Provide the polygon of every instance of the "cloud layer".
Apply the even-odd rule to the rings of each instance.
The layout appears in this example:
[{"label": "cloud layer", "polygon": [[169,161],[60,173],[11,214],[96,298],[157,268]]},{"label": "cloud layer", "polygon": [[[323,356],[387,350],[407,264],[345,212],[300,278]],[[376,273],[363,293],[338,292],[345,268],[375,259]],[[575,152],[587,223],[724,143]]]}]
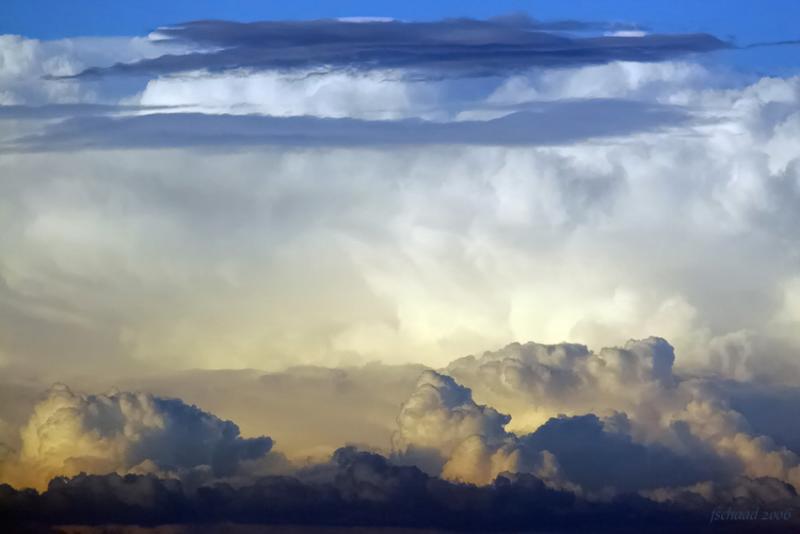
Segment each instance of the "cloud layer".
[{"label": "cloud layer", "polygon": [[453,19],[431,22],[317,20],[292,22],[272,21],[245,23],[222,21],[198,21],[158,29],[154,35],[157,43],[175,43],[203,48],[203,51],[165,55],[128,64],[119,63],[111,67],[85,69],[79,76],[145,73],[149,75],[201,70],[218,71],[238,69],[274,70],[331,68],[361,70],[387,69],[402,70],[408,75],[429,77],[496,76],[536,66],[547,67],[626,61],[658,61],[693,52],[707,52],[728,47],[723,41],[706,34],[664,35],[637,33],[624,35],[572,36],[551,30],[592,29],[587,25],[575,24],[570,28],[538,23],[523,16],[487,20]]},{"label": "cloud layer", "polygon": [[[733,111],[710,122],[700,118],[662,131],[624,132],[599,140],[569,133],[598,106],[614,117],[606,100],[556,106],[541,125],[519,114],[492,122],[424,126],[402,133],[415,123],[342,123],[300,119],[159,115],[119,119],[95,118],[54,126],[48,153],[2,155],[4,248],[2,296],[7,358],[37,362],[61,350],[104,361],[137,358],[203,366],[278,368],[298,362],[329,364],[377,359],[393,362],[424,360],[435,365],[512,340],[577,341],[596,347],[654,334],[668,337],[685,355],[681,364],[696,362],[736,377],[790,378],[797,319],[794,223],[797,194],[795,127],[798,81],[770,79],[737,91],[697,92],[686,95],[711,114],[720,106]],[[534,142],[550,130],[566,132],[563,144],[552,146],[442,146],[437,132],[454,132],[456,142],[471,128],[483,133],[470,142],[496,144],[491,132],[505,124]],[[291,147],[270,147],[270,134],[280,139],[289,125],[309,134]],[[393,131],[400,146],[376,146],[384,133]],[[116,150],[62,150],[81,146]],[[46,336],[22,335],[33,328]],[[641,109],[624,104],[617,111]]]},{"label": "cloud layer", "polygon": [[236,488],[224,485],[212,486],[187,494],[178,483],[140,476],[80,476],[69,480],[55,479],[44,494],[18,492],[0,485],[0,517],[13,525],[41,517],[52,523],[93,524],[134,522],[147,525],[168,523],[217,524],[221,522],[378,527],[391,526],[442,528],[457,530],[505,531],[523,528],[578,529],[590,524],[595,531],[613,530],[623,515],[628,526],[667,525],[676,528],[701,525],[708,521],[706,514],[690,510],[678,512],[671,507],[630,496],[607,503],[588,503],[570,494],[549,489],[533,476],[501,478],[491,486],[481,488],[454,484],[430,477],[413,467],[394,466],[378,455],[343,448],[334,455],[334,477],[330,482],[310,483],[288,478],[264,478],[252,485]]},{"label": "cloud layer", "polygon": [[[261,145],[299,147],[386,147],[454,145],[483,146],[556,145],[594,138],[627,135],[636,132],[657,130],[686,123],[689,117],[683,110],[664,105],[649,105],[636,102],[607,100],[541,104],[533,109],[511,113],[495,119],[479,121],[437,122],[415,120],[377,121],[307,117],[273,117],[176,113],[116,117],[100,116],[75,117],[58,123],[38,134],[11,140],[5,147],[6,151],[47,151],[128,148],[160,149],[203,146],[241,148]],[[29,113],[34,116],[43,114],[42,108],[32,108]],[[17,109],[15,115],[23,117],[27,108]]]},{"label": "cloud layer", "polygon": [[[358,364],[371,360],[441,366],[454,358],[518,340],[575,341],[593,347],[623,344],[628,337],[665,336],[685,355],[679,363],[741,379],[793,380],[797,375],[791,356],[798,344],[796,243],[798,81],[794,78],[756,78],[723,71],[677,52],[704,49],[710,38],[645,35],[598,37],[597,32],[634,29],[577,23],[549,24],[514,17],[487,21],[451,20],[427,23],[330,21],[244,24],[211,21],[181,25],[144,38],[82,39],[48,42],[5,36],[0,44],[4,59],[0,81],[7,105],[0,108],[0,221],[5,229],[0,240],[0,361],[11,364],[114,369],[141,366],[283,369],[294,364]],[[364,46],[364,68],[347,69],[337,62],[313,73],[263,67],[184,71],[181,62],[234,55],[250,59],[290,48],[318,63],[314,49],[348,54]],[[435,70],[448,74],[495,57],[501,68],[490,77],[413,77],[412,70],[367,58],[401,46],[439,57]],[[555,42],[563,57],[558,69],[528,65],[510,72],[512,49]],[[115,77],[113,65],[140,65],[141,77]],[[174,69],[145,73],[149,61],[174,62]],[[111,69],[108,76],[71,76],[90,68]],[[463,62],[440,48],[465,50]],[[536,62],[542,57],[529,49],[522,59]],[[494,42],[485,58],[475,51]]]}]

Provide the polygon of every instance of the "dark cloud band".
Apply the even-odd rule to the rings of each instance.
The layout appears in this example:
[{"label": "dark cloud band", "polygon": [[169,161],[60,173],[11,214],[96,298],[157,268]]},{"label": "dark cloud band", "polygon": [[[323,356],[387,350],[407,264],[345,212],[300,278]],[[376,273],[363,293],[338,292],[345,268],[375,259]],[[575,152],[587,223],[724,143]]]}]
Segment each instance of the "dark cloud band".
[{"label": "dark cloud band", "polygon": [[[247,115],[214,115],[195,113],[155,113],[146,115],[115,117],[94,114],[78,115],[47,127],[44,133],[19,139],[6,145],[5,151],[54,151],[81,148],[154,148],[200,146],[244,146],[267,145],[290,146],[344,146],[481,145],[488,146],[553,145],[591,138],[630,134],[683,124],[689,118],[685,111],[675,107],[620,100],[599,99],[544,103],[492,120],[481,121],[475,120],[442,123],[412,119],[389,121],[309,117],[278,117]],[[32,117],[46,113],[35,108],[28,108]]]},{"label": "dark cloud band", "polygon": [[[355,23],[337,20],[293,21],[272,21],[245,23],[225,21],[198,21],[160,29],[156,32],[165,43],[176,42],[200,47],[201,51],[184,54],[168,54],[132,63],[121,63],[105,68],[89,68],[76,76],[82,77],[117,74],[139,74],[158,75],[197,70],[222,71],[237,69],[266,70],[347,69],[362,71],[381,69],[400,69],[410,74],[428,78],[502,75],[532,67],[557,67],[604,63],[617,60],[647,62],[664,60],[690,53],[700,53],[729,48],[728,44],[709,34],[575,35],[574,30],[586,30],[593,26],[580,23],[542,24],[523,17],[507,17],[492,20],[448,19],[434,22],[370,21]],[[573,30],[571,35],[561,30]]]},{"label": "dark cloud band", "polygon": [[510,475],[499,477],[492,485],[481,487],[454,483],[426,475],[416,467],[393,465],[380,455],[344,448],[336,452],[324,480],[309,481],[294,477],[265,477],[252,484],[236,488],[223,483],[189,492],[177,480],[163,480],[150,476],[82,475],[69,479],[56,477],[42,494],[29,490],[18,491],[0,484],[0,524],[19,529],[31,524],[168,524],[202,524],[237,523],[436,528],[471,531],[515,531],[592,528],[594,532],[617,531],[622,522],[629,528],[644,530],[655,525],[671,529],[703,527],[708,520],[710,505],[682,508],[656,503],[633,494],[622,495],[606,503],[587,501],[570,493],[551,489],[531,475]]}]

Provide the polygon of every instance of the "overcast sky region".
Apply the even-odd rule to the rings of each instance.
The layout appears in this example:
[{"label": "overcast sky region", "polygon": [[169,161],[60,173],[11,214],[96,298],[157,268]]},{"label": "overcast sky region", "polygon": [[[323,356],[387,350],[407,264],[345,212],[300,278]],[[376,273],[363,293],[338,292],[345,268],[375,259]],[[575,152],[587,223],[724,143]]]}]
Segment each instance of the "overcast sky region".
[{"label": "overcast sky region", "polygon": [[480,532],[794,532],[800,528],[800,10],[794,0],[442,2],[210,2],[7,1],[0,9],[0,531],[55,532],[65,524],[99,532],[111,524],[168,532]]}]

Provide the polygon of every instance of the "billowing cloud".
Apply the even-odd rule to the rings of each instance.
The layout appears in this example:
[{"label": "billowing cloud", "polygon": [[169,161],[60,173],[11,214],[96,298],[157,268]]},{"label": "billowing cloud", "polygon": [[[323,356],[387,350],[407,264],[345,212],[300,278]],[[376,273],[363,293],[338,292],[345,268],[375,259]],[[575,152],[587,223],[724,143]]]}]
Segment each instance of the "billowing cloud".
[{"label": "billowing cloud", "polygon": [[[233,420],[245,436],[269,435],[278,444],[279,452],[301,465],[308,462],[328,458],[333,451],[345,444],[386,451],[390,450],[399,407],[413,392],[418,378],[425,368],[421,365],[391,366],[374,362],[363,365],[333,368],[328,367],[298,366],[275,372],[252,370],[201,370],[163,371],[155,373],[133,371],[85,374],[72,374],[63,371],[31,373],[22,368],[6,368],[0,380],[0,403],[0,441],[13,451],[21,447],[20,429],[27,425],[32,412],[54,380],[59,379],[72,384],[80,384],[84,391],[140,391],[161,398],[178,398],[188,405],[196,405],[224,420]],[[293,398],[291,405],[286,403],[286,398]]]},{"label": "billowing cloud", "polygon": [[[461,470],[480,469],[486,461],[482,456],[491,456],[493,451],[503,447],[510,437],[504,430],[504,426],[510,419],[507,415],[501,414],[491,407],[478,405],[472,400],[471,391],[458,384],[450,377],[426,370],[419,379],[416,390],[403,405],[397,420],[398,428],[393,437],[393,447],[400,456],[423,466],[435,474],[444,470],[449,476],[475,481],[493,480],[498,473],[508,469],[489,469],[485,476],[466,474]],[[493,459],[488,459],[489,464],[493,463]],[[503,460],[498,457],[494,462]]]},{"label": "billowing cloud", "polygon": [[[630,523],[664,521],[684,528],[707,521],[711,510],[726,506],[794,511],[798,505],[795,454],[775,444],[769,436],[751,433],[747,419],[727,406],[731,386],[723,381],[682,377],[672,373],[673,349],[664,340],[652,338],[593,353],[579,345],[545,346],[533,344],[504,348],[505,361],[523,357],[529,371],[543,373],[546,366],[588,368],[626,380],[631,395],[646,405],[654,400],[645,390],[660,388],[663,405],[650,406],[652,420],[642,421],[618,411],[602,418],[591,414],[554,417],[531,433],[509,432],[510,417],[473,400],[471,391],[447,375],[425,369],[399,411],[390,455],[358,451],[354,446],[337,450],[330,459],[282,467],[283,476],[270,475],[270,438],[240,438],[237,426],[179,401],[146,394],[75,395],[64,386],[53,386],[23,429],[20,453],[6,458],[4,480],[21,471],[40,478],[40,489],[54,471],[75,478],[53,477],[42,494],[0,486],[0,520],[16,525],[40,518],[55,522],[174,523],[236,522],[408,526],[496,529],[501,506],[504,529],[522,525],[573,526],[592,520],[618,526],[620,513]],[[318,370],[261,376],[264,387],[290,387],[303,396],[304,380],[323,379],[347,396],[348,378],[340,371]],[[353,374],[383,390],[387,382],[379,377],[389,368],[365,369]],[[560,402],[551,390],[536,390],[539,401]],[[644,434],[636,427],[665,425],[661,433]],[[602,390],[585,387],[603,405]],[[618,388],[621,383],[610,381],[593,387]],[[475,359],[468,358],[453,363],[456,369]],[[221,383],[235,384],[234,376]],[[491,352],[485,360],[498,361]]]},{"label": "billowing cloud", "polygon": [[[451,377],[426,370],[419,381],[416,390],[404,404],[397,421],[398,429],[393,438],[393,445],[398,461],[415,463],[429,472],[449,479],[486,485],[505,472],[534,474],[556,487],[566,487],[592,495],[637,491],[665,486],[684,486],[718,476],[724,468],[720,460],[714,468],[714,459],[708,456],[702,458],[702,463],[695,458],[682,456],[657,443],[637,443],[631,436],[631,425],[624,413],[616,412],[603,423],[594,415],[552,418],[529,435],[518,435],[507,431],[505,427],[512,418],[489,407],[475,404],[470,390],[456,383]],[[633,383],[653,380],[653,376],[637,377],[628,373],[627,380]],[[668,354],[655,357],[671,358],[671,347],[659,339],[667,347],[655,347]],[[640,347],[633,344],[629,357]],[[536,400],[528,399],[529,404],[536,407]],[[564,396],[571,396],[573,391],[565,391]],[[608,353],[619,349],[606,349],[606,358]],[[666,373],[672,379],[668,367]]]},{"label": "billowing cloud", "polygon": [[[550,345],[570,340],[595,349],[653,335],[668,337],[682,355],[677,366],[719,372],[736,379],[791,381],[798,375],[791,357],[798,346],[797,201],[798,80],[791,78],[741,78],[675,53],[702,49],[710,38],[645,35],[603,36],[594,33],[642,30],[611,25],[551,24],[515,17],[488,21],[452,20],[433,22],[342,21],[184,24],[144,38],[50,41],[4,37],[4,73],[0,85],[18,106],[0,108],[0,225],[0,362],[12,364],[123,368],[163,364],[171,369],[245,367],[277,371],[296,364],[351,365],[373,360],[441,366],[460,356],[531,338]],[[254,61],[292,48],[299,55],[321,49],[344,55],[363,45],[368,57],[399,45],[423,55],[455,45],[465,49],[463,61],[443,53],[439,78],[411,76],[413,69],[376,61],[363,68],[296,69],[245,67],[144,74],[147,59],[175,65],[229,53]],[[557,69],[538,64],[537,53],[523,54],[533,63],[509,70],[510,50],[542,42],[565,47]],[[143,76],[131,85],[118,76],[56,77],[116,65],[141,65]],[[448,75],[486,60],[499,61],[495,76],[453,79]],[[23,81],[41,90],[71,83],[81,95],[70,98],[21,90]]]},{"label": "billowing cloud", "polygon": [[[786,412],[768,413],[755,399],[791,399],[797,391],[754,387],[746,385],[734,386],[715,377],[702,378],[673,374],[674,349],[662,338],[628,342],[624,348],[606,348],[594,354],[581,345],[515,344],[477,358],[472,356],[456,360],[445,370],[467,383],[484,402],[490,402],[519,419],[512,437],[523,451],[549,451],[558,463],[561,477],[589,491],[643,491],[663,487],[680,487],[707,482],[726,483],[733,477],[768,478],[799,487],[800,463],[793,434],[779,431],[774,416],[790,418]],[[425,435],[448,436],[452,433],[447,417],[437,416],[438,428],[418,422]],[[494,426],[506,440],[510,434],[504,428],[512,419],[506,416]],[[450,408],[454,417],[461,412],[457,407]],[[602,421],[591,412],[605,414]],[[575,414],[554,419],[557,414]],[[526,428],[534,432],[521,435]]]},{"label": "billowing cloud", "polygon": [[230,421],[225,421],[177,399],[166,399],[142,393],[116,392],[105,395],[78,395],[63,385],[54,385],[41,402],[36,405],[28,422],[21,430],[21,444],[18,454],[5,458],[3,478],[22,486],[42,487],[54,476],[64,475],[69,476],[83,472],[99,473],[118,472],[150,472],[183,474],[191,470],[208,470],[210,476],[221,477],[234,475],[243,461],[262,459],[271,449],[272,441],[269,437],[242,438],[236,425]]},{"label": "billowing cloud", "polygon": [[[644,340],[629,341],[623,347],[605,348],[596,353],[582,345],[572,344],[545,345],[536,343],[512,344],[498,351],[486,352],[478,357],[469,356],[455,360],[446,367],[445,372],[475,389],[480,398],[514,414],[516,429],[534,429],[551,416],[560,413],[580,413],[601,410],[611,411],[620,410],[634,414],[648,410],[650,403],[658,404],[675,392],[676,380],[672,371],[675,356],[673,347],[662,338],[651,338]],[[642,418],[646,419],[652,414],[642,413]]]},{"label": "billowing cloud", "polygon": [[[420,360],[436,368],[461,355],[529,339],[551,344],[570,339],[593,348],[623,344],[628,337],[664,336],[679,349],[679,367],[705,367],[738,379],[793,380],[792,354],[797,345],[796,218],[798,81],[773,77],[742,88],[697,89],[691,82],[672,104],[691,107],[689,121],[653,130],[642,103],[598,100],[547,103],[547,112],[443,123],[282,117],[184,115],[88,116],[49,125],[53,151],[0,155],[3,237],[0,287],[4,362],[55,363],[75,360],[115,366],[157,361],[176,367],[250,367],[275,370],[297,363],[333,365],[378,359],[394,363]],[[505,131],[532,142],[563,133],[561,144],[509,146],[492,134]],[[6,135],[36,134],[41,120],[15,118]],[[290,146],[268,144],[291,129],[309,137]],[[480,133],[466,145],[442,145],[442,140],[463,141],[470,130]],[[612,67],[591,74],[599,79],[619,78]],[[376,143],[389,131],[394,138],[389,147]],[[638,117],[628,122],[615,118],[627,111]],[[678,66],[659,65],[664,78]],[[607,117],[586,127],[582,119]],[[559,92],[554,81],[547,98]]]}]

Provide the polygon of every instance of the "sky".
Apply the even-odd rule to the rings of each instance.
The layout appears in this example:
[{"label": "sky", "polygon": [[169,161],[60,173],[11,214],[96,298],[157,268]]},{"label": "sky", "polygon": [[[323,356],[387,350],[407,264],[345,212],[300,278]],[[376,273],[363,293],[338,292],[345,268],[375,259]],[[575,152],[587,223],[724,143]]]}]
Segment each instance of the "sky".
[{"label": "sky", "polygon": [[[792,0],[768,0],[761,2],[746,0],[711,0],[700,2],[688,0],[645,2],[633,0],[575,0],[556,2],[546,0],[456,1],[446,0],[423,5],[412,2],[346,0],[333,3],[310,0],[287,2],[236,0],[229,2],[178,0],[166,3],[149,0],[127,3],[110,3],[97,0],[77,0],[73,2],[7,0],[0,24],[0,33],[19,34],[37,38],[54,39],[84,35],[142,35],[159,26],[192,20],[219,19],[242,21],[376,16],[391,17],[406,20],[428,20],[459,16],[481,18],[520,12],[544,20],[582,20],[632,23],[663,32],[709,32],[742,45],[768,41],[800,39],[795,22],[800,15],[800,6]],[[793,50],[773,50],[742,53],[725,60],[739,66],[744,66],[765,72],[795,68]],[[41,12],[51,15],[43,18]]]},{"label": "sky", "polygon": [[800,404],[800,142],[800,87],[795,2],[438,2],[423,9],[410,2],[5,2],[0,20],[0,482],[0,525],[238,523],[563,531],[587,525],[692,528],[715,524],[759,530],[719,511],[768,510],[772,528],[797,529],[800,481],[800,430],[793,422]]},{"label": "sky", "polygon": [[[574,0],[563,2],[504,0],[492,2],[446,0],[424,5],[406,2],[347,0],[334,3],[301,0],[294,2],[263,2],[252,0],[238,0],[227,2],[177,0],[167,4],[150,0],[132,3],[114,4],[97,0],[78,0],[69,3],[47,0],[32,3],[19,0],[9,0],[5,5],[5,12],[0,28],[5,33],[23,34],[31,37],[52,39],[80,35],[139,35],[160,26],[191,20],[220,19],[241,21],[330,18],[334,17],[385,16],[410,20],[431,20],[450,17],[484,18],[515,12],[525,12],[541,20],[576,20],[628,22],[672,32],[689,32],[712,31],[723,37],[735,36],[744,43],[759,41],[798,38],[793,20],[800,12],[796,2],[789,0],[769,0],[758,3],[742,0],[711,0],[699,3],[686,0],[667,2],[640,2],[633,0]],[[41,17],[43,11],[55,16]]]}]

